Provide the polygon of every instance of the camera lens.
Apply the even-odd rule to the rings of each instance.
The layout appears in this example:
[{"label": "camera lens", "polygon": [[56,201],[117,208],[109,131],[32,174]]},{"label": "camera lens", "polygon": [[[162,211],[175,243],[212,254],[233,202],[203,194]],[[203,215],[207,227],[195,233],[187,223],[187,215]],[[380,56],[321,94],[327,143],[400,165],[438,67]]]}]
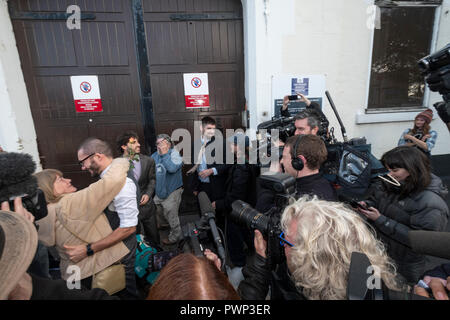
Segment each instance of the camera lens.
[{"label": "camera lens", "polygon": [[262,234],[267,234],[269,218],[251,207],[250,205],[240,200],[238,200],[233,202],[231,215],[232,219],[239,223],[240,223],[251,229],[258,229]]}]

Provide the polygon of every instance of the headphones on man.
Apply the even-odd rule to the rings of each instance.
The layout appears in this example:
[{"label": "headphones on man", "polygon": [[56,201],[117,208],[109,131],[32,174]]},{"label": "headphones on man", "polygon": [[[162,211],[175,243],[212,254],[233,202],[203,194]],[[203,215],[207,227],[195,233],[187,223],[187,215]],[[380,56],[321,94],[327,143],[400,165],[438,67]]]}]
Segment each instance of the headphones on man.
[{"label": "headphones on man", "polygon": [[298,146],[304,135],[299,135],[294,146],[293,150],[291,150],[291,154],[292,158],[291,163],[292,167],[296,170],[299,171],[303,170],[304,166],[304,163],[301,158],[297,157],[297,150]]}]

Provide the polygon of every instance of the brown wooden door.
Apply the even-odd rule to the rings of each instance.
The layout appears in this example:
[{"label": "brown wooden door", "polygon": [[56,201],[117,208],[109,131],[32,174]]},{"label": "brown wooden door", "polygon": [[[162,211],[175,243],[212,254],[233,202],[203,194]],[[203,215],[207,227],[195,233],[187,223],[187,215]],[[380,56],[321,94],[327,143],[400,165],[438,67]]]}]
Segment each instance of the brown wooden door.
[{"label": "brown wooden door", "polygon": [[[189,130],[191,134],[191,142],[194,143],[194,122],[207,115],[216,118],[218,128],[224,129],[236,129],[241,127],[242,119],[241,113],[245,106],[244,89],[243,22],[241,0],[142,0],[143,20],[146,40],[151,90],[155,134],[165,133],[170,135],[177,127]],[[208,73],[210,108],[186,110],[185,104],[183,73]],[[192,214],[197,211],[197,199],[193,196],[190,186],[190,179],[184,173],[192,166],[186,165],[183,170],[183,180],[185,189],[180,209],[180,215]]]},{"label": "brown wooden door", "polygon": [[[115,137],[126,129],[133,129],[143,136],[138,75],[132,9],[129,0],[88,1],[78,0],[57,1],[37,0],[9,1],[11,17],[18,47],[38,140],[39,151],[44,168],[57,168],[73,180],[73,184],[80,188],[91,182],[89,174],[81,172],[77,162],[76,149],[83,140],[92,135],[106,140],[115,148]],[[76,113],[73,98],[70,81],[71,75],[98,75],[103,111],[99,113]],[[73,4],[78,5],[83,13],[94,15],[95,19],[81,21],[81,30],[69,30],[66,26],[66,20],[56,17],[65,13],[68,6]]]},{"label": "brown wooden door", "polygon": [[[241,127],[241,113],[244,109],[245,102],[244,95],[244,68],[242,18],[241,0],[143,0],[143,13],[147,43],[147,48],[150,72],[156,134],[163,133],[170,134],[175,128],[184,128],[193,133],[194,120],[199,120],[206,115],[214,117],[218,123],[218,127],[226,129]],[[210,108],[187,110],[185,106],[183,78],[183,73],[208,73],[210,100]]]}]

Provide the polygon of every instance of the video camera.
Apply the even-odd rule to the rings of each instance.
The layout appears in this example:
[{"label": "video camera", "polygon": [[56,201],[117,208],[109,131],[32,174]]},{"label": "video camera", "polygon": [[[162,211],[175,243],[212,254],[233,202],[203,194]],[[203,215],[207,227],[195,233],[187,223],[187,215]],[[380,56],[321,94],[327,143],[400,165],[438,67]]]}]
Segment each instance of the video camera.
[{"label": "video camera", "polygon": [[261,175],[260,179],[262,187],[272,191],[275,196],[276,201],[276,206],[265,213],[260,213],[248,204],[240,200],[232,202],[232,211],[230,217],[238,223],[252,230],[256,229],[260,231],[267,242],[267,257],[270,268],[273,269],[285,259],[284,252],[280,243],[280,236],[282,232],[281,225],[281,217],[283,209],[288,205],[290,199],[295,197],[295,178],[287,174],[278,173],[273,175]]},{"label": "video camera", "polygon": [[446,123],[450,123],[450,42],[442,49],[428,56],[421,59],[418,63],[420,71],[425,77],[425,79],[431,91],[440,93],[445,101],[433,104],[442,120]]},{"label": "video camera", "polygon": [[[217,251],[218,255],[222,262],[222,267],[226,260],[226,255],[221,236],[215,222],[215,211],[213,208],[210,200],[205,192],[199,192],[198,197],[201,215],[201,219],[195,222],[190,222],[183,226],[182,230],[184,239],[189,251],[199,257],[204,257],[203,252],[206,247],[213,251]],[[214,244],[209,240],[213,239]]]}]

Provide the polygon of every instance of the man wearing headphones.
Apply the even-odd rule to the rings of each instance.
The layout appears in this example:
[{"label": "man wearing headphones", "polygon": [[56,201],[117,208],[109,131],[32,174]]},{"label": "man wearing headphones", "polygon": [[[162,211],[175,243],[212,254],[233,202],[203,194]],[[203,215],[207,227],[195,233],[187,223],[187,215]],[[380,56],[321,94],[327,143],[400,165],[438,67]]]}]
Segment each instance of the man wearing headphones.
[{"label": "man wearing headphones", "polygon": [[[336,192],[330,182],[324,178],[319,172],[321,165],[327,160],[327,150],[325,144],[321,138],[315,135],[310,134],[308,135],[298,135],[288,138],[285,145],[280,163],[284,172],[296,178],[296,198],[305,195],[317,196],[320,200],[334,201],[338,200]],[[239,289],[242,299],[260,299],[258,288],[265,287],[257,281],[263,279],[271,282],[271,295],[272,299],[280,299],[284,300],[301,299],[301,296],[296,289],[294,284],[289,274],[286,262],[279,264],[276,269],[271,274],[266,267],[266,259],[258,254],[254,254],[248,261],[247,265],[243,268],[242,273],[247,280]],[[262,189],[259,194],[258,202],[254,208],[260,212],[266,212],[270,209],[275,206],[275,198],[272,191]],[[254,244],[257,251],[266,246],[261,233],[255,233]]]},{"label": "man wearing headphones", "polygon": [[329,181],[322,177],[319,172],[321,165],[327,160],[327,150],[324,142],[317,135],[298,135],[289,138],[286,143],[280,165],[284,168],[284,172],[296,178],[296,189],[298,197],[306,194],[313,195],[317,195],[321,200],[337,201],[337,196],[335,190]]},{"label": "man wearing headphones", "polygon": [[[296,135],[287,139],[280,162],[280,169],[284,172],[296,178],[296,196],[299,197],[306,194],[318,196],[322,200],[334,201],[338,200],[336,192],[330,182],[323,177],[319,172],[321,165],[327,160],[327,150],[324,142],[318,136],[310,134],[311,135]],[[266,212],[270,209],[275,206],[275,197],[271,191],[262,189],[259,193],[260,194],[255,209],[261,212]]]}]

